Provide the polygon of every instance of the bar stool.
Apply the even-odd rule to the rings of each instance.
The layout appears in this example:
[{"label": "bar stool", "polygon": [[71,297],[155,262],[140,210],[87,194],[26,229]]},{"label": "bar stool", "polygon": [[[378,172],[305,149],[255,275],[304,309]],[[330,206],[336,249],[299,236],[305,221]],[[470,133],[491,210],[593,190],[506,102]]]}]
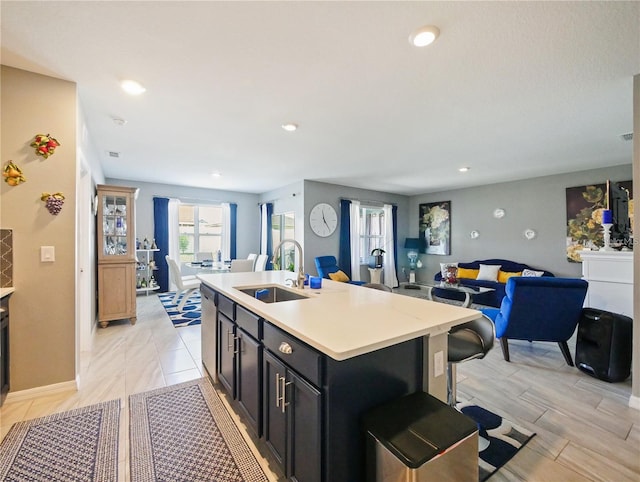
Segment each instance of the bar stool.
[{"label": "bar stool", "polygon": [[495,328],[491,319],[484,315],[479,318],[452,328],[448,336],[448,404],[455,407],[457,401],[456,398],[457,393],[456,386],[456,364],[470,360],[483,358],[493,346],[495,338]]}]

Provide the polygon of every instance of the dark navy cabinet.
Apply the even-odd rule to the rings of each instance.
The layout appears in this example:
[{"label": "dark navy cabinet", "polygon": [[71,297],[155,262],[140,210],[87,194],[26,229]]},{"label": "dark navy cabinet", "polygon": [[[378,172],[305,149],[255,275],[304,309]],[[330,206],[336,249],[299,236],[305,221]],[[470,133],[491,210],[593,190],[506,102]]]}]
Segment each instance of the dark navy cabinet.
[{"label": "dark navy cabinet", "polygon": [[361,424],[362,415],[373,407],[408,394],[423,390],[423,341],[421,337],[340,361],[335,360],[217,292],[217,330],[216,355],[218,380],[233,399],[234,409],[259,438],[258,447],[287,479],[296,482],[365,482],[365,440]]}]

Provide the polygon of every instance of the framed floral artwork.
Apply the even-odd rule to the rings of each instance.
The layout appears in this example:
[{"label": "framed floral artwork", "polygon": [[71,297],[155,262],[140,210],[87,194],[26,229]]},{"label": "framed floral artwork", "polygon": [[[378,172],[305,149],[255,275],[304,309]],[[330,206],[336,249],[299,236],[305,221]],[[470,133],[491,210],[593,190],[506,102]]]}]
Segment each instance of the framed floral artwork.
[{"label": "framed floral artwork", "polygon": [[[566,253],[568,262],[581,262],[580,251],[584,249],[597,250],[604,245],[602,224],[602,211],[607,208],[607,192],[606,183],[566,188],[566,202],[567,222]],[[632,181],[625,181],[618,184],[632,193]],[[633,212],[633,202],[631,194],[629,207],[630,217]]]},{"label": "framed floral artwork", "polygon": [[443,201],[445,202],[425,203],[419,205],[419,235],[422,242],[423,252],[427,254],[446,255],[450,255],[451,251],[450,240],[451,226],[450,222],[451,218],[451,201]]}]

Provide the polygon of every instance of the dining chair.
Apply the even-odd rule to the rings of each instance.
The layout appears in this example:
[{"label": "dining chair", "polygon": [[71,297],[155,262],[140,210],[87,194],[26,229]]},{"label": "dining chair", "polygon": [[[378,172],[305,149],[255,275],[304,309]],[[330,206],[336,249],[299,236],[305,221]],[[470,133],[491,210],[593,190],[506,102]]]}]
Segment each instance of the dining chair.
[{"label": "dining chair", "polygon": [[259,254],[261,255],[258,255],[255,263],[254,271],[264,271],[266,270],[266,266],[268,259],[268,255],[263,254]]},{"label": "dining chair", "polygon": [[200,280],[192,275],[182,276],[178,265],[175,260],[174,260],[167,255],[165,258],[169,268],[170,277],[172,282],[176,287],[176,292],[172,300],[172,304],[178,304],[177,308],[179,312],[182,312],[187,301],[200,287]]},{"label": "dining chair", "polygon": [[254,263],[254,267],[251,269],[255,270],[255,263],[258,256],[256,253],[250,253],[247,257],[247,259],[252,260]]},{"label": "dining chair", "polygon": [[248,272],[253,271],[253,264],[254,264],[253,260],[247,259],[231,259],[230,271],[231,273],[238,272]]}]

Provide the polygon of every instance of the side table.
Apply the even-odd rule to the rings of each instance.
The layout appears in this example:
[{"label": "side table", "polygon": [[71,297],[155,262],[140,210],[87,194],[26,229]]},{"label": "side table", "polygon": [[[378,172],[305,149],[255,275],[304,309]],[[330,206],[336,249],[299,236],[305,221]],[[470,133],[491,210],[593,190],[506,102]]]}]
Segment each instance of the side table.
[{"label": "side table", "polygon": [[382,275],[383,269],[381,268],[368,268],[370,273],[370,282],[375,284],[379,284],[382,283]]}]

